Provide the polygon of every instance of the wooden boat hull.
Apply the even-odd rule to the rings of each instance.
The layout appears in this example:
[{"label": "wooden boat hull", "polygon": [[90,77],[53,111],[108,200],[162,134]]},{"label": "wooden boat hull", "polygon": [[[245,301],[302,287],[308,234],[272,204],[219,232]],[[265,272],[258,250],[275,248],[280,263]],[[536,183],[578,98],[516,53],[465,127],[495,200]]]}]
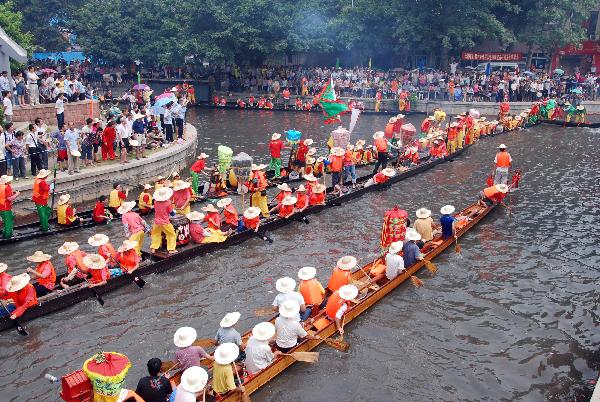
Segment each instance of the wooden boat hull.
[{"label": "wooden boat hull", "polygon": [[[137,275],[144,276],[149,274],[165,272],[192,258],[241,243],[257,235],[252,231],[246,231],[230,236],[223,243],[191,244],[180,248],[178,253],[162,258],[158,255],[144,253],[144,259],[151,262],[135,271]],[[423,163],[396,175],[383,185],[375,185],[367,187],[362,187],[338,197],[328,198],[328,204],[309,207],[304,211],[305,215],[315,214],[335,204],[346,202],[359,197],[368,192],[381,190],[407,178],[430,169],[444,162],[455,158],[467,150],[472,145],[467,145],[445,159],[436,159]],[[23,322],[69,307],[94,296],[91,290],[84,286],[79,287],[65,291],[54,292],[49,295],[39,299],[40,305],[28,309],[19,320]],[[99,295],[107,293],[131,283],[133,278],[129,275],[111,278],[106,285],[94,288]],[[274,230],[297,220],[294,219],[277,219],[261,224],[261,232]],[[7,318],[0,318],[0,331],[12,328],[12,322]],[[356,179],[358,183],[363,183],[373,175],[369,174]]]},{"label": "wooden boat hull", "polygon": [[[242,109],[237,106],[237,104],[228,104],[225,106],[220,106],[209,104],[197,104],[195,106],[201,109],[223,109],[227,110],[250,111],[275,112],[284,112],[307,113],[317,113],[322,115],[323,111],[319,109],[311,109],[310,111],[302,110],[298,110],[291,108],[285,109],[283,108],[263,109],[255,107],[247,107]],[[416,111],[407,111],[401,112],[398,110],[384,110],[377,112],[373,110],[362,110],[360,114],[387,115],[395,116],[401,113],[405,115],[421,115],[426,114],[426,112]]]},{"label": "wooden boat hull", "polygon": [[541,120],[541,123],[546,124],[563,126],[564,127],[574,128],[578,127],[589,128],[600,128],[600,123],[583,123],[569,122],[553,120]]}]

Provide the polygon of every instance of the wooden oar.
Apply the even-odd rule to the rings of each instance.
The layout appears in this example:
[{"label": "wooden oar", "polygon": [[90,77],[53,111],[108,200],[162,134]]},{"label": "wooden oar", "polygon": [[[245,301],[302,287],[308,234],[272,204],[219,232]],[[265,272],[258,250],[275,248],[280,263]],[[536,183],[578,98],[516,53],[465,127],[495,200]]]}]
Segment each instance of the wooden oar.
[{"label": "wooden oar", "polygon": [[292,357],[297,361],[312,363],[314,363],[318,362],[319,358],[319,352],[292,352],[294,353],[283,354],[286,356],[290,356]]},{"label": "wooden oar", "polygon": [[28,333],[25,328],[20,323],[16,318],[14,319],[10,318],[11,314],[12,314],[8,309],[4,303],[0,299],[0,303],[7,314],[13,325],[21,336],[28,336]]},{"label": "wooden oar", "polygon": [[411,276],[410,279],[413,285],[417,288],[421,287],[424,284],[422,280],[415,276]]},{"label": "wooden oar", "polygon": [[194,341],[193,346],[199,346],[203,348],[207,348],[216,345],[216,341],[213,339],[205,338],[203,339],[196,339],[198,340]]},{"label": "wooden oar", "polygon": [[[247,393],[245,389],[246,388],[243,388],[242,395],[242,402],[251,402],[251,398],[250,397]],[[232,363],[232,368],[235,373],[239,383],[240,387],[243,387],[243,384],[239,376],[239,374],[235,365],[235,363]]]},{"label": "wooden oar", "polygon": [[[342,340],[338,340],[329,338],[323,338],[319,337],[320,341],[321,340],[327,345],[337,350],[344,352],[348,352],[350,345],[346,342]],[[306,331],[311,335],[316,336],[316,332],[314,331]]]},{"label": "wooden oar", "polygon": [[105,303],[101,296],[98,294],[94,287],[89,287],[90,283],[87,279],[87,273],[81,271],[77,265],[75,265],[75,269],[79,272],[84,275],[83,279],[88,285],[88,287],[92,292],[94,296],[101,306],[104,306]]},{"label": "wooden oar", "polygon": [[461,252],[461,247],[459,243],[458,242],[458,237],[455,237],[455,253],[456,253],[460,254]]},{"label": "wooden oar", "polygon": [[255,236],[259,237],[260,238],[265,241],[269,242],[271,245],[273,242],[273,240],[264,233],[256,232],[254,232]]},{"label": "wooden oar", "polygon": [[273,310],[272,306],[268,307],[261,307],[254,310],[254,315],[257,317],[271,316],[275,314],[274,310]]},{"label": "wooden oar", "polygon": [[[140,289],[144,287],[146,283],[145,280],[138,275],[131,273],[132,274],[127,274],[132,276],[133,280],[135,283]],[[126,271],[123,268],[119,262],[111,256],[110,257],[110,258],[121,270],[125,275],[127,275]]]},{"label": "wooden oar", "polygon": [[425,268],[429,271],[434,274],[436,273],[438,269],[436,265],[431,261],[427,260],[425,260]]}]

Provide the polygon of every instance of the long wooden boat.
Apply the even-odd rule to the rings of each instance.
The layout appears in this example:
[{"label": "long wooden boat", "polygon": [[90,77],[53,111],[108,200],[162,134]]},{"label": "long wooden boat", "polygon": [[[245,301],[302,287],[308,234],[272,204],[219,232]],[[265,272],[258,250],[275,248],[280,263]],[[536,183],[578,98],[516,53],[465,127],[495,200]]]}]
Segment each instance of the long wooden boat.
[{"label": "long wooden boat", "polygon": [[[370,270],[380,261],[379,259],[367,264],[363,268],[353,272],[352,279],[362,292],[351,303],[344,317],[346,326],[389,293],[406,281],[424,267],[426,263],[432,260],[454,244],[454,237],[444,240],[438,234],[433,240],[427,243],[421,250],[424,255],[424,259],[407,268],[405,272],[390,281],[385,276],[374,284]],[[244,380],[244,386],[247,394],[251,394],[296,362],[291,356],[281,356],[260,372]],[[462,237],[494,209],[496,205],[485,207],[475,203],[455,214],[460,226],[457,230],[457,236]],[[325,339],[335,334],[337,330],[335,323],[326,319],[322,310],[315,318],[315,322],[322,322],[329,323],[319,329],[313,326],[305,329],[316,332],[316,335],[323,339],[315,340],[304,340],[288,353],[314,350]],[[237,402],[242,401],[240,392],[231,391],[222,396],[222,401],[231,402]],[[175,385],[179,384],[182,372],[178,371],[171,379]],[[245,340],[251,336],[250,330],[241,337]],[[163,368],[168,370],[170,365],[166,364]]]},{"label": "long wooden boat", "polygon": [[[302,110],[297,110],[292,107],[284,108],[279,106],[272,109],[268,109],[255,107],[250,107],[240,108],[234,103],[229,103],[225,106],[214,105],[214,104],[201,103],[194,105],[202,109],[214,109],[246,111],[278,112],[312,113],[318,113],[322,115],[323,111],[319,109],[311,109],[310,111]],[[378,112],[371,110],[362,110],[360,114],[377,115],[386,115],[395,116],[399,114],[410,115],[422,115],[428,113],[421,111],[404,111],[402,112],[398,110],[382,110]]]},{"label": "long wooden boat", "polygon": [[564,127],[574,128],[578,127],[589,128],[600,128],[600,122],[598,123],[585,122],[583,123],[570,122],[555,120],[541,120],[541,123],[546,124],[563,126]]},{"label": "long wooden boat", "polygon": [[[136,275],[144,276],[150,274],[165,272],[192,258],[235,245],[258,236],[254,231],[248,230],[229,236],[223,243],[191,244],[178,248],[178,253],[170,255],[164,252],[159,252],[152,254],[144,252],[143,257],[144,261],[135,272]],[[357,179],[358,184],[357,188],[339,196],[328,196],[325,204],[308,207],[302,215],[316,214],[326,208],[342,204],[372,191],[379,191],[405,179],[430,169],[448,160],[452,160],[467,150],[472,145],[468,145],[445,158],[432,159],[399,173],[384,184],[365,187],[363,185],[372,175],[363,176]],[[20,318],[20,321],[28,321],[71,306],[94,296],[93,292],[83,283],[64,290],[55,291],[38,299],[39,305],[28,309]],[[101,295],[130,284],[134,278],[130,275],[124,275],[110,279],[106,285],[94,288],[97,293]],[[271,231],[297,221],[294,217],[287,219],[283,219],[275,217],[262,221],[260,227],[260,232]],[[0,331],[12,328],[12,323],[6,316],[0,319]],[[326,191],[332,191],[331,187]]]}]

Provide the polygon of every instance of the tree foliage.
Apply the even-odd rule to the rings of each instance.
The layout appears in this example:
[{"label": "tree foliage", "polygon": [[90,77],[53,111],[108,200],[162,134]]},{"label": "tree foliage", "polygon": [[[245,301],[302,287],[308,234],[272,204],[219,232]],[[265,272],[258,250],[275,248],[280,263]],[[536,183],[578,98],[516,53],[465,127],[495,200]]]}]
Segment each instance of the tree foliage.
[{"label": "tree foliage", "polygon": [[0,25],[9,36],[31,55],[33,48],[33,36],[31,33],[24,30],[24,21],[23,14],[16,9],[11,0],[0,4]]}]

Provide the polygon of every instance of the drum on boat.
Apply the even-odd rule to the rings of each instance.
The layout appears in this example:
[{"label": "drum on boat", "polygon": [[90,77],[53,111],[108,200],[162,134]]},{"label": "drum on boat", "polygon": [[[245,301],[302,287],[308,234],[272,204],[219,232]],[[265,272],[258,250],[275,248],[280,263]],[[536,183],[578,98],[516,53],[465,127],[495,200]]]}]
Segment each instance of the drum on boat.
[{"label": "drum on boat", "polygon": [[[182,215],[174,215],[176,216],[170,217],[170,221],[173,226],[175,230],[176,236],[176,242],[177,246],[187,245],[190,241],[190,230],[189,225],[190,223],[186,216]],[[163,247],[167,248],[166,247],[166,238],[163,233]]]}]

